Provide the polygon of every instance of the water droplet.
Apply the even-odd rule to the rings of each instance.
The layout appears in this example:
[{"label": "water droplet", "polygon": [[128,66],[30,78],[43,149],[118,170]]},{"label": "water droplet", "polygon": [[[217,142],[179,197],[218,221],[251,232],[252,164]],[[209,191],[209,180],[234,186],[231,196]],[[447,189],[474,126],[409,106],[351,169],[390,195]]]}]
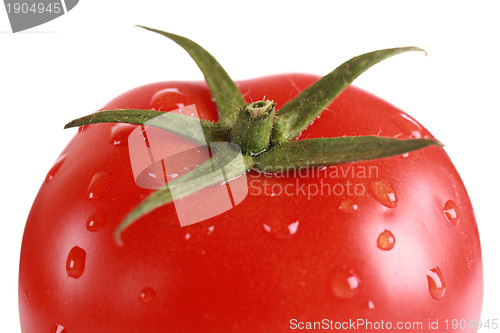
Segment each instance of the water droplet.
[{"label": "water droplet", "polygon": [[448,220],[452,223],[456,225],[458,223],[459,217],[459,213],[458,208],[455,202],[451,200],[448,200],[445,204],[444,208],[444,212]]},{"label": "water droplet", "polygon": [[91,180],[87,191],[87,198],[91,200],[93,200],[101,198],[109,189],[110,188],[109,179],[106,174],[107,173],[101,172],[95,173]]},{"label": "water droplet", "polygon": [[150,303],[154,300],[156,295],[155,291],[152,288],[148,287],[144,287],[140,293],[138,298],[141,303],[146,304]]},{"label": "water droplet", "polygon": [[409,138],[422,138],[422,129],[421,125],[409,116],[405,114],[401,114],[401,117],[405,120],[397,125],[402,129],[408,134]]},{"label": "water droplet", "polygon": [[349,299],[353,297],[358,293],[361,281],[357,275],[351,270],[341,270],[336,272],[335,272],[331,280],[330,286],[333,293],[337,298],[342,299]]},{"label": "water droplet", "polygon": [[384,230],[379,236],[377,240],[377,247],[383,250],[390,250],[394,247],[395,243],[395,238],[393,234],[388,230]]},{"label": "water droplet", "polygon": [[70,251],[67,257],[66,266],[67,276],[74,278],[79,278],[83,274],[85,267],[86,255],[86,251],[79,247],[75,245]]},{"label": "water droplet", "polygon": [[392,186],[388,183],[384,181],[373,181],[370,186],[370,191],[374,198],[382,204],[387,207],[392,208],[396,207],[398,200],[396,192]]},{"label": "water droplet", "polygon": [[64,154],[60,156],[52,167],[47,174],[45,179],[45,183],[47,183],[52,180],[61,167],[65,161],[67,156],[68,155]]},{"label": "water droplet", "polygon": [[345,199],[347,200],[343,200],[339,206],[339,209],[344,212],[348,213],[352,213],[356,212],[359,208],[359,206],[351,199]]},{"label": "water droplet", "polygon": [[404,153],[401,155],[403,159],[408,159],[410,155],[409,151],[408,153],[407,151],[406,153]]},{"label": "water droplet", "polygon": [[110,143],[115,146],[119,146],[127,144],[129,135],[136,127],[135,125],[126,124],[122,123],[119,123],[114,125],[111,129],[111,134],[109,140]]},{"label": "water droplet", "polygon": [[67,331],[64,327],[64,326],[56,324],[52,328],[51,333],[67,333]]},{"label": "water droplet", "polygon": [[288,225],[288,230],[291,235],[295,234],[297,232],[299,224],[299,221],[295,221],[297,222],[294,222]]},{"label": "water droplet", "polygon": [[86,225],[87,230],[94,232],[100,230],[107,222],[107,215],[106,211],[102,209],[97,209],[88,219]]},{"label": "water droplet", "polygon": [[432,297],[436,299],[439,299],[443,297],[445,293],[445,282],[441,271],[439,267],[434,267],[436,268],[430,269],[427,272],[428,285],[429,291]]},{"label": "water droplet", "polygon": [[369,312],[367,311],[371,311],[375,309],[374,303],[370,300],[369,301],[363,304],[362,307],[363,310]]},{"label": "water droplet", "polygon": [[155,108],[159,111],[169,111],[185,107],[187,102],[189,101],[189,96],[184,93],[177,88],[166,88],[157,92],[153,97],[150,104],[151,108]]},{"label": "water droplet", "polygon": [[270,234],[274,237],[280,239],[285,239],[295,234],[298,230],[299,225],[299,221],[295,221],[288,224],[281,220],[273,220],[262,224],[264,230]]},{"label": "water droplet", "polygon": [[207,226],[193,225],[183,227],[187,230],[186,231],[184,235],[184,239],[190,242],[197,242],[203,240],[207,236],[211,235],[214,231],[215,230],[215,226],[211,226],[205,227]]}]

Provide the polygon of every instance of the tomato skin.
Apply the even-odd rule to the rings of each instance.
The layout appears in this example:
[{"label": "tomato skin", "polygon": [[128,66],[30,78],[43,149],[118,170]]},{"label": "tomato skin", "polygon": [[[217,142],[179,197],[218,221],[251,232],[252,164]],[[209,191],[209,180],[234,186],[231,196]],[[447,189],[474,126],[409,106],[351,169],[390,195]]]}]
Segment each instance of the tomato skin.
[{"label": "tomato skin", "polygon": [[[135,125],[99,124],[83,127],[62,153],[62,160],[51,170],[34,203],[26,225],[21,252],[19,291],[21,326],[24,333],[57,331],[59,325],[69,333],[106,332],[289,332],[292,318],[302,322],[328,319],[337,322],[361,319],[389,322],[423,322],[422,332],[436,332],[428,328],[428,320],[479,319],[482,300],[482,266],[480,244],[474,214],[463,183],[443,148],[429,147],[400,156],[323,169],[304,177],[270,177],[251,172],[247,175],[249,194],[245,200],[229,211],[200,223],[181,228],[173,204],[165,205],[142,218],[123,233],[124,247],[117,246],[113,239],[113,231],[127,214],[152,191],[135,185],[126,140]],[[432,137],[422,126],[398,109],[370,94],[352,86],[344,91],[298,139],[350,135],[376,135],[401,138]],[[203,82],[162,82],[136,88],[114,99],[103,108],[150,108],[170,111],[182,105],[195,104],[202,119],[216,120],[218,113]],[[319,78],[313,75],[289,74],[237,82],[246,100],[274,99],[278,108]],[[313,195],[312,190],[343,183],[345,191],[348,182],[366,190],[363,195]],[[349,173],[358,170],[372,170],[370,177]],[[288,188],[293,195],[265,192]],[[444,279],[445,290],[439,288],[440,276]],[[393,244],[387,233],[379,239],[386,229],[393,237]],[[373,331],[362,327],[357,332]],[[335,170],[342,176],[333,177]],[[448,331],[441,325],[439,332]]]}]

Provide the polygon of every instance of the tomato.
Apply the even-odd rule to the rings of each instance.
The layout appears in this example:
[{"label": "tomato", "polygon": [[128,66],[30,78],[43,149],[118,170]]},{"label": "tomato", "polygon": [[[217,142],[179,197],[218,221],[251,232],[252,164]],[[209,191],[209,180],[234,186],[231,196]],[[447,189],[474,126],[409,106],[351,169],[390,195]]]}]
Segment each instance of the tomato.
[{"label": "tomato", "polygon": [[[99,332],[284,332],[309,328],[356,332],[372,332],[383,327],[397,331],[446,332],[445,319],[479,319],[482,300],[482,268],[480,244],[475,218],[465,187],[443,148],[432,146],[395,156],[326,167],[270,174],[249,171],[246,175],[248,194],[241,202],[225,212],[194,224],[181,227],[174,203],[167,204],[143,216],[121,234],[122,247],[113,240],[113,233],[130,211],[154,191],[137,185],[130,162],[128,137],[139,125],[106,123],[82,127],[49,171],[34,203],[26,225],[21,252],[19,291],[21,325],[23,333],[56,332],[78,333]],[[423,126],[399,109],[361,89],[349,85],[297,139],[373,135],[392,138],[434,138]],[[167,111],[194,104],[201,119],[217,120],[217,110],[205,82],[160,82],[136,88],[112,100],[103,109],[151,109]],[[316,75],[286,74],[236,82],[246,101],[258,100],[265,96],[273,100],[278,109],[318,79]],[[203,190],[220,200],[213,186]]]}]

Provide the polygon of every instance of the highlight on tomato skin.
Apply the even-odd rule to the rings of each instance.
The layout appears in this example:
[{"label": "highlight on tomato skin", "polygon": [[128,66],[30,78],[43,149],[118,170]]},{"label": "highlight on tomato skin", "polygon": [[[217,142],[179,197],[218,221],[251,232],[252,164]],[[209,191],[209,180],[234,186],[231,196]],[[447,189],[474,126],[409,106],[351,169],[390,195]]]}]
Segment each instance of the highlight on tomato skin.
[{"label": "highlight on tomato skin", "polygon": [[[205,82],[168,81],[139,86],[111,100],[102,110],[123,110],[138,123],[126,123],[120,115],[109,113],[110,118],[81,127],[47,175],[34,202],[26,224],[21,251],[19,279],[19,307],[22,333],[155,332],[285,332],[303,329],[321,323],[338,332],[372,332],[378,326],[393,331],[454,332],[444,321],[459,318],[470,322],[480,318],[483,293],[481,248],[473,210],[464,185],[444,149],[426,128],[398,108],[353,85],[347,85],[322,109],[296,138],[288,139],[303,124],[293,109],[282,109],[290,100],[305,98],[303,92],[323,78],[308,74],[282,74],[235,82],[219,72]],[[229,91],[234,95],[233,83],[241,97],[220,97],[243,101],[232,115],[224,114],[224,102],[215,103],[211,97]],[[252,118],[245,113],[244,105],[264,97],[275,105]],[[198,62],[215,60],[199,50],[192,57]],[[178,114],[167,121],[156,119],[156,111]],[[176,133],[171,123],[188,127],[187,133]],[[262,164],[278,166],[272,173],[259,170]],[[331,138],[358,138],[362,141],[332,141]],[[373,158],[373,146],[386,157]],[[476,332],[478,328],[471,324],[461,332]],[[265,135],[268,140],[253,140],[252,134]],[[338,163],[339,154],[354,161]],[[201,71],[217,67],[201,63]],[[282,111],[288,122],[277,123]],[[234,138],[245,144],[244,149],[233,143]],[[180,43],[188,43],[183,37],[172,35]],[[199,142],[196,133],[202,133],[206,142]],[[356,327],[342,325],[356,321]],[[311,160],[314,166],[300,164]],[[238,120],[240,129],[232,131]],[[407,145],[421,142],[422,147]],[[228,90],[213,85],[226,85]]]}]

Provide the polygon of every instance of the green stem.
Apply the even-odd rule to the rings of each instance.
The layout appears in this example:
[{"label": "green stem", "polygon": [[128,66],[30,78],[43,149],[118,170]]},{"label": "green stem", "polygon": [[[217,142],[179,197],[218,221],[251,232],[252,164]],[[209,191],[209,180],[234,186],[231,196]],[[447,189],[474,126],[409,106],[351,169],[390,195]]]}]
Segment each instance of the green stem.
[{"label": "green stem", "polygon": [[182,36],[177,35],[163,31],[139,25],[138,27],[160,34],[172,40],[184,49],[194,60],[202,72],[209,88],[213,99],[216,103],[219,117],[219,123],[225,127],[232,126],[236,118],[235,110],[234,106],[240,107],[245,101],[241,93],[236,85],[229,76],[224,69],[212,55],[195,42]]},{"label": "green stem", "polygon": [[106,110],[91,114],[74,120],[65,125],[64,129],[68,128],[100,123],[124,123],[137,124],[155,127],[181,136],[190,140],[204,145],[208,142],[219,141],[224,141],[228,138],[229,129],[220,123],[216,123],[180,114],[169,112],[135,109],[121,109],[116,110]]},{"label": "green stem", "polygon": [[273,123],[273,117],[275,109],[275,102],[268,100],[259,101],[247,104],[240,109],[235,123],[231,133],[231,141],[240,147],[242,153],[251,156],[259,154],[268,149],[270,142]]},{"label": "green stem", "polygon": [[260,155],[253,158],[253,163],[252,168],[258,170],[269,173],[278,172],[298,168],[321,167],[388,157],[431,146],[443,147],[441,143],[437,141],[428,139],[410,139],[404,140],[374,136],[360,136],[352,137],[346,136],[344,137],[320,138],[284,142],[268,151]]},{"label": "green stem", "polygon": [[345,88],[361,74],[372,66],[388,58],[398,54],[410,51],[425,51],[417,47],[404,47],[398,48],[387,49],[370,52],[350,59],[322,78],[280,108],[273,130],[273,145],[292,140],[300,134]]},{"label": "green stem", "polygon": [[229,181],[245,174],[250,168],[253,163],[252,158],[241,154],[233,144],[224,142],[216,142],[211,145],[216,152],[211,158],[203,163],[192,171],[168,182],[165,188],[153,192],[149,197],[132,210],[114,231],[114,237],[117,244],[121,246],[124,244],[121,238],[122,232],[141,217],[155,209],[173,201],[181,199],[188,195],[207,187]]},{"label": "green stem", "polygon": [[216,104],[219,117],[218,122],[211,122],[176,113],[147,110],[111,110],[103,111],[77,119],[67,124],[65,128],[97,123],[118,122],[146,125],[159,128],[183,137],[204,146],[208,144],[216,151],[209,159],[190,172],[168,182],[165,187],[154,192],[130,212],[115,231],[115,241],[121,245],[121,235],[124,230],[143,216],[159,207],[190,195],[205,188],[228,182],[252,170],[271,173],[303,167],[320,167],[388,157],[433,145],[442,147],[438,141],[427,139],[400,140],[375,136],[331,137],[314,139],[294,140],[349,84],[367,69],[385,59],[407,51],[424,51],[416,47],[386,49],[367,53],[351,59],[320,79],[283,106],[275,117],[275,102],[267,100],[247,104],[238,87],[213,56],[196,43],[184,37],[155,29],[140,27],[167,37],[187,51],[202,71],[213,100]]}]

